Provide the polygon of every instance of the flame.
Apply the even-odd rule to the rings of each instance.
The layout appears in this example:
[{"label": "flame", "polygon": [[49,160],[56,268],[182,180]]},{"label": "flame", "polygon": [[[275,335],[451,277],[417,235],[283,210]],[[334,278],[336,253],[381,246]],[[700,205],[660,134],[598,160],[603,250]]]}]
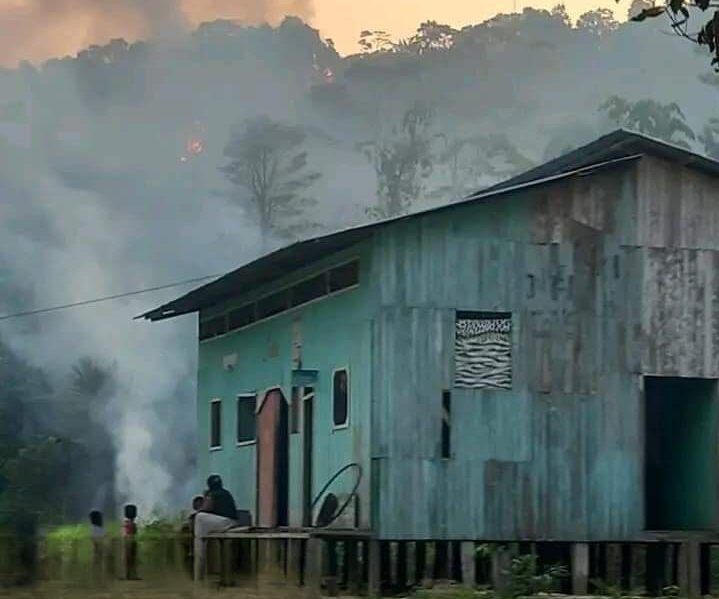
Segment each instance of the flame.
[{"label": "flame", "polygon": [[187,153],[191,155],[196,155],[201,154],[204,150],[204,144],[199,138],[193,138],[188,141],[186,148]]}]

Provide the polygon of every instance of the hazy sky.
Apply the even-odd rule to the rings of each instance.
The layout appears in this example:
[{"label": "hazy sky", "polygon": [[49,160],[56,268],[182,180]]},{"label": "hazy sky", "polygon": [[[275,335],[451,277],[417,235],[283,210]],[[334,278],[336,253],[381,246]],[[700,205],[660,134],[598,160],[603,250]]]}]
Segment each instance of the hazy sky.
[{"label": "hazy sky", "polygon": [[[123,37],[129,41],[154,35],[170,33],[178,28],[220,18],[237,18],[247,23],[278,22],[288,13],[301,17],[320,30],[323,37],[333,39],[339,51],[344,54],[356,52],[359,33],[364,29],[379,29],[387,31],[394,37],[410,36],[421,21],[434,20],[457,26],[477,23],[499,12],[508,12],[528,6],[551,8],[561,0],[536,0],[529,2],[518,0],[0,0],[0,64],[13,65],[24,59],[36,62],[52,57],[72,54],[93,43],[104,43],[115,37]],[[585,11],[601,5],[614,9],[617,18],[624,18],[630,0],[622,0],[618,4],[613,0],[565,0],[564,4],[574,19]]]},{"label": "hazy sky", "polygon": [[[396,37],[405,37],[412,34],[421,21],[434,20],[456,26],[480,22],[500,12],[513,12],[516,4],[517,11],[526,6],[551,9],[561,0],[536,0],[529,2],[510,0],[314,0],[314,11],[313,26],[319,28],[323,36],[333,38],[341,53],[356,52],[359,33],[362,29],[378,29],[387,31]],[[600,6],[611,8],[618,19],[624,19],[630,3],[626,0],[617,3],[613,0],[564,0],[564,4],[571,16],[575,18],[584,12]]]}]

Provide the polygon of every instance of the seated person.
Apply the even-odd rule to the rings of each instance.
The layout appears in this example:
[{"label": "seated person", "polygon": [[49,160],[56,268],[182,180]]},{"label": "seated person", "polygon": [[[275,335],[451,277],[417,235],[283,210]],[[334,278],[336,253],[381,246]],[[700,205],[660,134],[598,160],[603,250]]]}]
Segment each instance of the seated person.
[{"label": "seated person", "polygon": [[204,502],[204,496],[198,495],[192,499],[192,509],[186,521],[182,525],[180,530],[184,555],[186,559],[186,566],[191,577],[193,573],[192,565],[193,553],[193,532],[195,516],[202,506]]},{"label": "seated person", "polygon": [[195,580],[200,580],[204,571],[204,562],[205,558],[203,538],[213,532],[221,532],[237,525],[237,510],[235,502],[230,492],[223,488],[223,484],[220,475],[211,475],[207,480],[208,489],[205,493],[203,503],[200,509],[194,516],[194,574]]}]

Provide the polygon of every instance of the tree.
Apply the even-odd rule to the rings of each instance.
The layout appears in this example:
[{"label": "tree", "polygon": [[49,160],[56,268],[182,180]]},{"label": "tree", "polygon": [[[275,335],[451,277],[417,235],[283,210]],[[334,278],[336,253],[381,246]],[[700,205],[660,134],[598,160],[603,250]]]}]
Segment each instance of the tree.
[{"label": "tree", "polygon": [[605,112],[611,121],[623,127],[688,148],[690,147],[690,142],[697,138],[686,122],[685,116],[677,104],[673,103],[662,104],[652,99],[646,99],[633,103],[617,96],[611,96],[605,103],[600,106],[600,111]]},{"label": "tree", "polygon": [[444,183],[435,189],[430,195],[437,198],[451,200],[459,200],[480,189],[482,185],[509,178],[533,166],[532,162],[526,157],[502,134],[461,137],[452,139],[442,136],[444,146],[438,157],[438,163],[444,175]]},{"label": "tree", "polygon": [[702,133],[699,137],[699,139],[702,143],[705,151],[707,155],[715,159],[719,159],[719,119],[712,117],[704,127]]},{"label": "tree", "polygon": [[219,169],[236,189],[232,197],[249,212],[259,225],[263,238],[270,234],[290,237],[315,224],[300,220],[304,210],[317,202],[301,195],[320,178],[320,173],[308,169],[307,151],[303,150],[307,135],[302,127],[275,122],[265,116],[247,120],[233,131],[223,153],[230,161]]},{"label": "tree", "polygon": [[380,30],[365,30],[360,33],[360,36],[358,42],[364,53],[368,53],[389,52],[395,49],[395,45],[388,33]]},{"label": "tree", "polygon": [[586,12],[580,16],[577,22],[577,28],[597,36],[601,37],[616,30],[619,25],[615,19],[612,10],[605,8],[600,8]]},{"label": "tree", "polygon": [[631,20],[636,16],[640,14],[644,11],[653,7],[655,3],[651,0],[633,0],[628,10],[627,14],[627,18]]},{"label": "tree", "polygon": [[571,28],[571,20],[564,4],[558,4],[552,8],[550,12],[551,17],[557,20],[562,22],[566,27]]},{"label": "tree", "polygon": [[377,204],[366,211],[373,218],[388,218],[406,213],[412,203],[420,194],[424,188],[424,182],[432,173],[432,142],[434,138],[432,133],[433,111],[423,103],[416,103],[404,112],[400,124],[392,128],[392,136],[385,141],[364,143],[359,145],[373,166],[377,177]]},{"label": "tree", "polygon": [[427,21],[422,23],[417,30],[416,34],[409,40],[407,45],[415,53],[421,55],[432,51],[445,50],[452,48],[456,36],[459,32],[449,25],[441,24],[435,21]]},{"label": "tree", "polygon": [[[665,14],[670,20],[673,30],[682,37],[701,46],[706,46],[712,54],[711,64],[719,71],[719,9],[719,3],[715,0],[664,0],[661,4],[654,6],[646,6],[631,18],[632,21],[641,22],[649,18],[655,18]],[[700,28],[691,30],[689,29],[692,13],[698,16],[711,11],[711,16]]]}]

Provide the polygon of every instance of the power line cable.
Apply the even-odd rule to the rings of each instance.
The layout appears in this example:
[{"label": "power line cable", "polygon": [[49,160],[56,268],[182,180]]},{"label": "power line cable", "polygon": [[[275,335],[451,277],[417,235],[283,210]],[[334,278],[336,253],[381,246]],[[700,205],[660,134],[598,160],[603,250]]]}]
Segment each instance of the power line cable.
[{"label": "power line cable", "polygon": [[219,277],[220,275],[215,274],[181,281],[159,286],[152,287],[134,291],[82,301],[56,306],[4,315],[0,315],[0,321],[30,316],[68,309],[90,305],[143,294],[172,288],[193,283],[196,283]]}]

